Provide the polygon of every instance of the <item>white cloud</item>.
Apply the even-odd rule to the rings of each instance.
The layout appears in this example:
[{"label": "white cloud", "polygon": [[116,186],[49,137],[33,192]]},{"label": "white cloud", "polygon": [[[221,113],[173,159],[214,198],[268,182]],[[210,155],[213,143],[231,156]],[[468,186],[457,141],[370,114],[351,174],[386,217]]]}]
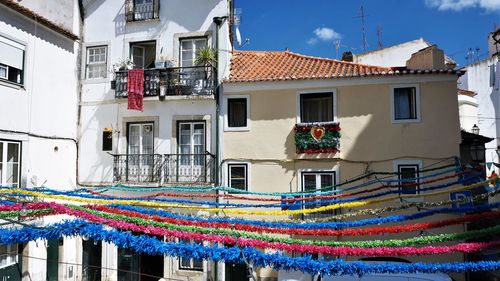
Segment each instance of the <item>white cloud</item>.
[{"label": "white cloud", "polygon": [[479,7],[488,11],[500,11],[500,0],[425,0],[425,4],[429,7],[436,8],[439,10],[443,11],[447,10],[460,11],[467,8]]},{"label": "white cloud", "polygon": [[338,33],[333,30],[333,29],[325,27],[321,27],[317,28],[313,31],[316,36],[321,40],[326,41],[332,40],[339,39],[341,38],[341,34]]},{"label": "white cloud", "polygon": [[339,39],[343,36],[332,29],[327,27],[317,27],[313,32],[315,36],[310,38],[305,42],[310,45],[314,45],[320,41],[331,41]]}]

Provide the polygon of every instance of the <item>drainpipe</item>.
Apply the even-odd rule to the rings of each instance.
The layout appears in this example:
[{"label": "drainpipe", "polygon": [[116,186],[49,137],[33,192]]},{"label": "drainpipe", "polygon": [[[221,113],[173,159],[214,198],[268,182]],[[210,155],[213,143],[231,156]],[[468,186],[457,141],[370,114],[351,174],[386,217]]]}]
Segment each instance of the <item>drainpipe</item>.
[{"label": "drainpipe", "polygon": [[[220,166],[219,165],[221,157],[220,156],[220,151],[219,147],[220,143],[220,124],[219,120],[220,114],[220,103],[219,98],[220,98],[219,73],[219,68],[217,67],[216,70],[216,74],[214,79],[215,91],[216,115],[215,125],[216,127],[216,154],[215,177],[215,182],[216,186],[220,186],[220,179],[219,175],[220,171]],[[222,24],[225,20],[229,18],[227,15],[222,17],[214,17],[213,20],[216,26],[215,31],[215,39],[217,55],[217,58],[219,58],[219,29]],[[219,280],[218,279],[218,262],[214,262],[214,276],[215,281]],[[216,207],[218,207],[219,199],[216,195]],[[219,59],[217,59],[217,66],[219,65]],[[216,190],[217,196],[220,191]]]}]

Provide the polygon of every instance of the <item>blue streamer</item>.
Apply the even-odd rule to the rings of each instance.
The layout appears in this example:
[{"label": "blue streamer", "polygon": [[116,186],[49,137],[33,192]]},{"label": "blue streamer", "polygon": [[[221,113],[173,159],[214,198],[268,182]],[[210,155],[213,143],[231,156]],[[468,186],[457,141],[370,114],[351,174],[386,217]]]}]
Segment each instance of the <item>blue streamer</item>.
[{"label": "blue streamer", "polygon": [[[167,198],[157,198],[153,199],[141,197],[124,197],[119,199],[146,201],[150,201],[152,200],[160,202],[176,203],[198,205],[218,206],[227,207],[246,208],[250,207],[257,208],[257,207],[264,208],[279,208],[283,206],[283,203],[259,204],[237,203],[228,203],[209,201],[201,201]],[[401,192],[397,189],[396,189],[386,191],[363,196],[343,199],[326,199],[303,202],[299,201],[290,204],[296,206],[318,206],[357,201],[361,201],[380,197],[393,194],[398,194]],[[38,189],[35,191],[56,195],[74,196],[82,198],[106,200],[113,200],[118,198],[112,198],[102,195],[82,194],[75,191],[62,191],[51,189]],[[419,188],[421,192],[430,191],[444,188],[465,182],[472,178],[466,178],[443,184]],[[28,191],[33,189],[24,189]]]},{"label": "blue streamer", "polygon": [[182,219],[186,219],[194,221],[215,222],[242,224],[279,228],[292,228],[315,229],[328,228],[339,229],[396,222],[400,222],[418,219],[430,216],[437,214],[450,213],[458,214],[487,211],[496,208],[500,207],[500,202],[488,204],[470,207],[471,206],[466,206],[455,208],[441,208],[424,211],[407,215],[396,215],[378,218],[372,218],[346,222],[324,222],[306,223],[284,222],[270,222],[232,218],[205,218],[174,214],[165,211],[124,205],[109,205],[124,210],[134,211],[145,214]]},{"label": "blue streamer", "polygon": [[88,223],[83,220],[73,220],[51,225],[41,229],[37,228],[25,227],[21,229],[8,229],[0,228],[0,244],[12,244],[23,243],[40,239],[52,240],[64,236],[86,236],[94,240],[110,242],[121,248],[129,248],[138,253],[143,253],[151,255],[165,255],[177,257],[200,259],[227,262],[243,263],[245,259],[257,267],[264,267],[269,266],[276,270],[297,270],[311,274],[334,275],[364,275],[372,273],[436,273],[441,272],[446,273],[472,271],[494,271],[500,269],[500,261],[457,262],[443,263],[389,263],[372,264],[361,262],[347,262],[341,259],[330,261],[322,259],[315,260],[310,256],[295,258],[288,257],[280,253],[266,254],[256,249],[247,247],[225,247],[216,245],[212,247],[199,244],[163,242],[154,237],[143,235],[135,236],[128,232],[122,232],[115,230],[109,230],[101,225]]}]

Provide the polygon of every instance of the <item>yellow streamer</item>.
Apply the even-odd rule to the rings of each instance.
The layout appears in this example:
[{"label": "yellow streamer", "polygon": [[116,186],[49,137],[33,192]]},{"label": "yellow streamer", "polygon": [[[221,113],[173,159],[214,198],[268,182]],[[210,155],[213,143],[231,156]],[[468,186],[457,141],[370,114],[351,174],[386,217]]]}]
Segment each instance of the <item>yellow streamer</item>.
[{"label": "yellow streamer", "polygon": [[488,184],[497,180],[497,176],[484,181],[470,185],[448,190],[439,191],[430,193],[406,195],[398,195],[385,198],[362,201],[358,201],[333,204],[316,208],[296,210],[277,210],[273,211],[253,210],[246,210],[231,208],[226,209],[222,208],[210,208],[177,204],[153,202],[151,201],[118,199],[109,200],[86,198],[79,198],[62,195],[52,195],[39,192],[20,189],[0,189],[0,193],[21,194],[43,198],[63,200],[67,201],[78,202],[93,204],[113,204],[134,205],[151,207],[170,208],[178,208],[197,211],[214,212],[222,212],[229,214],[254,215],[293,215],[314,213],[343,208],[348,208],[365,206],[400,199],[424,197],[430,197],[448,193],[461,191],[470,189]]}]

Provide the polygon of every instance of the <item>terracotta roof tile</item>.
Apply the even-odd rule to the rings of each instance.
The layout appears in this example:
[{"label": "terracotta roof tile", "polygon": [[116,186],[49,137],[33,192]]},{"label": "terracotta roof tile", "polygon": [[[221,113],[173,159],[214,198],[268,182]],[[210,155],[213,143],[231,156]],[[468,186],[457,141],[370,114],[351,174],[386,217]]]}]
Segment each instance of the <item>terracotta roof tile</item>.
[{"label": "terracotta roof tile", "polygon": [[458,91],[458,95],[463,95],[471,97],[473,97],[477,95],[478,94],[473,91],[466,90],[462,89],[457,89]]},{"label": "terracotta roof tile", "polygon": [[73,40],[77,40],[80,38],[70,31],[62,27],[46,18],[27,8],[23,6],[12,0],[0,0],[0,4],[2,4],[11,9],[25,16],[34,20],[50,29],[51,29]]},{"label": "terracotta roof tile", "polygon": [[463,71],[446,69],[418,70],[408,70],[404,68],[373,66],[317,57],[307,56],[287,51],[246,51],[234,50],[231,62],[231,70],[229,78],[224,82],[246,82],[269,81],[297,80],[320,79],[371,76],[417,74],[427,74],[431,73],[436,74],[461,74]]}]

